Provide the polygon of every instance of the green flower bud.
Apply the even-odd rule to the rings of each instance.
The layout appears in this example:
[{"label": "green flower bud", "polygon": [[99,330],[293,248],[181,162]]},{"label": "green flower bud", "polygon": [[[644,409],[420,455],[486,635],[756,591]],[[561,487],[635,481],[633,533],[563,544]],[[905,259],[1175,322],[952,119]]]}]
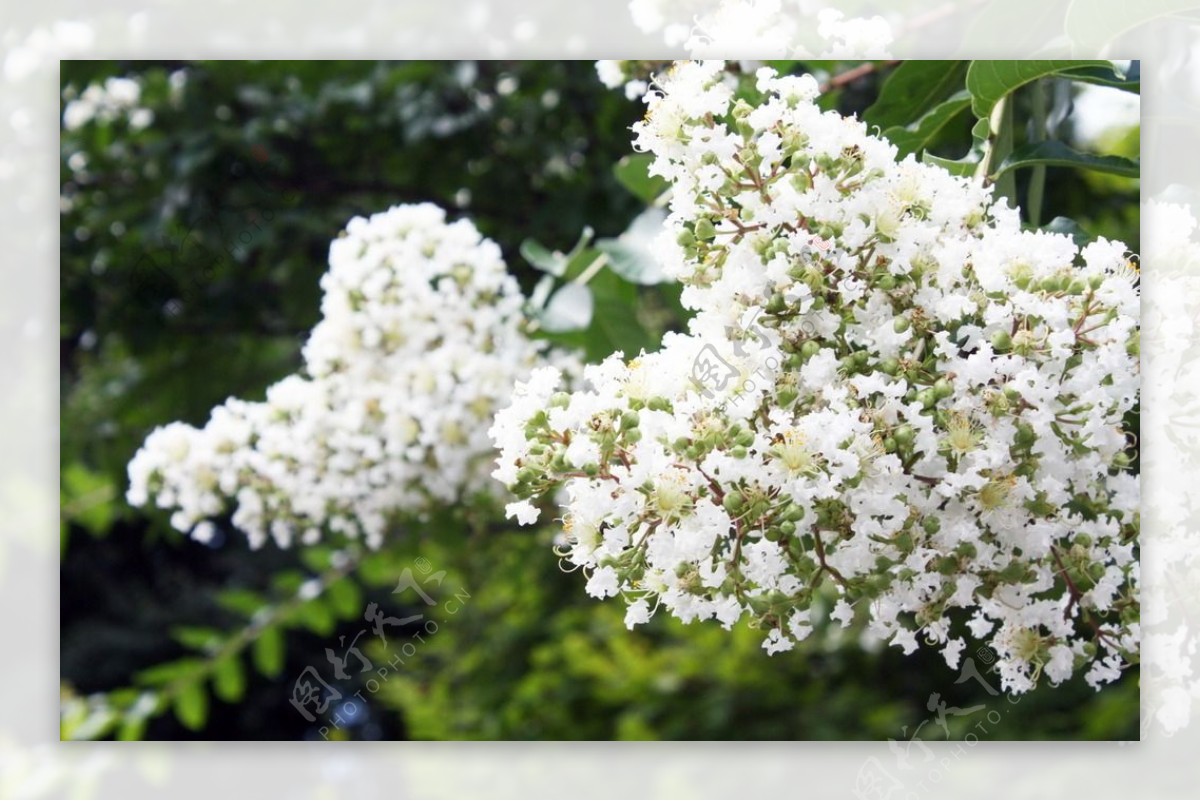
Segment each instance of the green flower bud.
[{"label": "green flower bud", "polygon": [[1014,437],[1014,444],[1021,448],[1027,448],[1035,444],[1037,438],[1033,427],[1027,423],[1023,422],[1018,424]]}]

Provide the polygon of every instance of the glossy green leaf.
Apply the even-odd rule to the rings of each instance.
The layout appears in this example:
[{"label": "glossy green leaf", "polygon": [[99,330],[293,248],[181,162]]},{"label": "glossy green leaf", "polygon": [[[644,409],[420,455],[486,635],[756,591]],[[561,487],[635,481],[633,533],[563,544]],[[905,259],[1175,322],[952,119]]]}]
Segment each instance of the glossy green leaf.
[{"label": "glossy green leaf", "polygon": [[1082,228],[1076,220],[1060,216],[1055,218],[1045,225],[1042,230],[1070,235],[1078,247],[1083,247],[1096,239],[1096,237]]},{"label": "glossy green leaf", "polygon": [[1075,69],[1062,71],[1060,75],[1064,78],[1076,81],[1115,88],[1133,93],[1140,93],[1140,63],[1135,61],[1127,72],[1122,72],[1113,64],[1101,67],[1082,67]]},{"label": "glossy green leaf", "polygon": [[970,104],[970,95],[965,90],[954,94],[948,99],[939,104],[914,123],[904,127],[894,126],[883,131],[884,136],[897,146],[899,158],[913,153],[917,153],[927,148],[945,128],[948,124],[960,115]]},{"label": "glossy green leaf", "polygon": [[863,120],[870,125],[886,129],[899,126],[905,126],[919,119],[961,87],[967,67],[967,61],[933,61],[917,60],[903,62],[890,73],[881,87],[878,100],[863,113]]},{"label": "glossy green leaf", "polygon": [[926,152],[921,158],[924,163],[940,167],[959,177],[971,177],[974,173],[979,160],[970,156],[958,160],[939,157]]},{"label": "glossy green leaf", "polygon": [[1032,81],[1045,76],[1091,67],[1112,68],[1111,62],[1098,60],[980,60],[971,62],[966,74],[966,87],[972,98],[972,110],[978,118],[986,119],[996,105],[1002,98]]},{"label": "glossy green leaf", "polygon": [[1061,141],[1051,140],[1017,148],[1004,159],[992,175],[995,178],[1011,170],[1040,165],[1070,167],[1095,171],[1137,179],[1140,175],[1140,165],[1138,161],[1114,155],[1096,155],[1075,150]]},{"label": "glossy green leaf", "polygon": [[976,121],[972,129],[972,146],[964,156],[957,159],[940,157],[927,152],[922,155],[922,162],[941,167],[954,175],[961,177],[970,177],[974,176],[979,166],[982,156],[984,143],[989,134],[989,120],[981,119]]}]

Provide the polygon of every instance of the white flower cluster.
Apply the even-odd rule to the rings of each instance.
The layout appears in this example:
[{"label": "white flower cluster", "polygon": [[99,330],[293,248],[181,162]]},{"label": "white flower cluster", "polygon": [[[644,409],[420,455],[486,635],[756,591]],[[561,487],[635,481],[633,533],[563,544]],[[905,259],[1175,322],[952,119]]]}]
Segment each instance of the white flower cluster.
[{"label": "white flower cluster", "polygon": [[136,80],[128,78],[110,77],[102,84],[89,84],[77,98],[70,99],[65,105],[62,118],[64,127],[68,130],[75,130],[95,120],[110,122],[120,118],[127,118],[132,129],[139,130],[151,124],[154,118],[153,112],[139,106],[142,88]]},{"label": "white flower cluster", "polygon": [[828,616],[847,626],[857,616],[872,634],[911,652],[922,642],[938,647],[954,668],[969,636],[991,645],[1007,689],[1025,692],[1043,675],[1057,684],[1085,665],[1092,685],[1114,680],[1138,652],[1138,479],[1130,470],[1128,414],[1138,401],[1138,278],[1123,244],[1100,240],[1081,250],[1065,235],[1022,231],[1017,213],[984,188],[909,158],[897,164],[893,145],[868,134],[863,123],[817,108],[815,80],[758,70],[755,103],[735,99],[734,81],[719,62],[678,64],[647,97],[648,114],[635,128],[637,146],[656,155],[652,170],[672,182],[671,213],[657,252],[666,272],[684,283],[683,304],[697,312],[686,335],[667,335],[660,351],[625,361],[620,353],[585,371],[586,391],[563,392],[554,368],[537,370],[492,427],[501,458],[495,475],[523,499],[508,510],[524,523],[537,517],[534,500],[562,487],[564,557],[589,575],[587,590],[597,597],[624,595],[631,626],[664,608],[685,622],[713,618],[727,627],[744,618],[765,629],[768,652],[792,648]]},{"label": "white flower cluster", "polygon": [[882,16],[846,18],[838,9],[818,5],[806,0],[630,0],[629,7],[634,24],[645,33],[661,33],[665,44],[671,47],[684,46],[692,56],[748,54],[756,58],[826,58],[846,59],[886,57],[893,39],[892,26]]},{"label": "white flower cluster", "polygon": [[1148,281],[1143,299],[1145,306],[1144,405],[1155,412],[1142,419],[1141,434],[1147,532],[1153,531],[1153,548],[1147,548],[1142,560],[1144,576],[1142,689],[1143,739],[1155,733],[1174,735],[1193,722],[1200,699],[1200,640],[1195,589],[1200,583],[1200,498],[1195,491],[1195,477],[1200,468],[1200,407],[1194,378],[1200,365],[1200,322],[1189,305],[1200,293],[1200,244],[1197,240],[1198,222],[1190,205],[1153,199],[1143,209],[1143,257],[1148,276],[1153,271],[1154,281]]},{"label": "white flower cluster", "polygon": [[[835,8],[817,8],[805,0],[631,0],[630,9],[635,25],[648,34],[660,31],[669,47],[683,46],[693,58],[725,58],[737,55],[752,55],[758,59],[876,59],[889,57],[893,36],[892,25],[880,16],[848,18]],[[662,63],[604,60],[596,63],[598,78],[609,88],[623,87],[626,96],[633,100],[643,96],[650,87],[646,74]],[[752,72],[762,61],[744,61],[741,68]]]},{"label": "white flower cluster", "polygon": [[256,548],[269,536],[285,547],[296,537],[309,544],[329,530],[379,546],[395,516],[417,514],[473,496],[501,491],[488,476],[492,454],[487,428],[496,409],[507,403],[515,382],[549,359],[571,371],[571,358],[545,350],[525,334],[524,300],[514,278],[507,273],[498,247],[465,219],[448,224],[440,207],[426,204],[395,207],[366,219],[357,217],[331,246],[320,320],[304,349],[305,371],[271,386],[264,403],[231,399],[215,409],[203,430],[177,423],[154,431],[129,465],[129,502],[175,509],[171,525],[204,540],[214,531],[207,519],[222,513],[232,500],[234,525],[245,531]]}]

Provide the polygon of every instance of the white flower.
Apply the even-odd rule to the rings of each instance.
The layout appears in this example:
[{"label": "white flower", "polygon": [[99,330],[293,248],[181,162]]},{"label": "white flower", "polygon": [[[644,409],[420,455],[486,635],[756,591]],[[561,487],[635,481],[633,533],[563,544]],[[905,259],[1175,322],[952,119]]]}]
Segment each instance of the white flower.
[{"label": "white flower", "polygon": [[612,567],[606,566],[594,570],[586,585],[586,590],[589,595],[602,599],[606,597],[615,596],[619,591],[618,575]]},{"label": "white flower", "polygon": [[632,629],[636,626],[648,622],[651,616],[651,611],[648,603],[644,600],[639,600],[630,604],[627,609],[624,620],[625,624],[628,629]]},{"label": "white flower", "polygon": [[528,525],[534,523],[538,518],[540,510],[534,506],[528,501],[518,501],[506,505],[506,518],[515,518],[520,525]]}]

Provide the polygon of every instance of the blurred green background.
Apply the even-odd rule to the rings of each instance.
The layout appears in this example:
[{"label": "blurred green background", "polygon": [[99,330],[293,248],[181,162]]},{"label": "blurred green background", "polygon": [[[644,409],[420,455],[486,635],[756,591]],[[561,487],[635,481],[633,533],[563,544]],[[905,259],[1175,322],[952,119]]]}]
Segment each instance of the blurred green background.
[{"label": "blurred green background", "polygon": [[[1044,686],[1013,704],[950,668],[934,650],[862,649],[854,632],[822,632],[793,652],[768,657],[755,631],[657,619],[634,632],[624,630],[622,604],[588,599],[579,576],[562,573],[551,549],[552,529],[518,530],[483,522],[478,510],[458,509],[399,531],[386,548],[341,569],[332,548],[248,551],[244,537],[221,520],[223,534],[207,546],[185,540],[159,515],[125,505],[125,465],[152,427],[177,420],[203,425],[212,407],[230,396],[261,400],[266,387],[300,367],[300,346],[316,320],[328,243],[351,217],[405,202],[432,201],[470,219],[498,244],[527,292],[541,275],[519,255],[525,238],[568,251],[588,225],[601,237],[617,236],[646,205],[615,178],[613,165],[631,152],[629,129],[642,105],[600,85],[592,62],[88,62],[62,62],[64,108],[90,85],[115,77],[136,79],[142,116],[125,113],[63,128],[61,148],[61,669],[65,736],[165,739],[610,739],[897,739],[961,739],[969,730],[984,739],[1137,739],[1138,670],[1097,694],[1078,678],[1059,688]],[[385,648],[376,637],[363,650],[376,664],[387,664],[399,642],[413,642],[414,655],[372,691],[362,673],[338,685],[348,700],[360,691],[366,703],[331,707],[340,725],[305,720],[289,703],[294,679],[308,666],[326,669],[325,650],[359,633],[368,601],[399,619],[423,611],[414,594],[391,594],[400,575],[419,560],[448,574],[436,597],[468,596],[456,613],[422,641],[416,624]],[[1043,219],[1068,215],[1086,230],[1138,245],[1138,188],[1135,180],[1049,168]],[[611,292],[629,307],[631,325],[598,320],[586,334],[590,354],[654,346],[663,330],[685,325],[676,287],[625,285],[614,278]],[[827,95],[821,102],[857,114],[871,105],[892,65],[883,65]],[[1137,123],[1097,128],[1091,118],[1090,147],[1136,156]],[[960,157],[970,144],[970,120],[965,115],[945,127],[930,148],[947,157]],[[141,688],[158,688],[161,707],[130,719]],[[837,75],[855,63],[813,62],[785,66]],[[329,589],[313,598],[299,588],[322,574]],[[1065,113],[1062,138],[1071,139],[1077,115]],[[985,653],[971,655],[993,688]]]}]

